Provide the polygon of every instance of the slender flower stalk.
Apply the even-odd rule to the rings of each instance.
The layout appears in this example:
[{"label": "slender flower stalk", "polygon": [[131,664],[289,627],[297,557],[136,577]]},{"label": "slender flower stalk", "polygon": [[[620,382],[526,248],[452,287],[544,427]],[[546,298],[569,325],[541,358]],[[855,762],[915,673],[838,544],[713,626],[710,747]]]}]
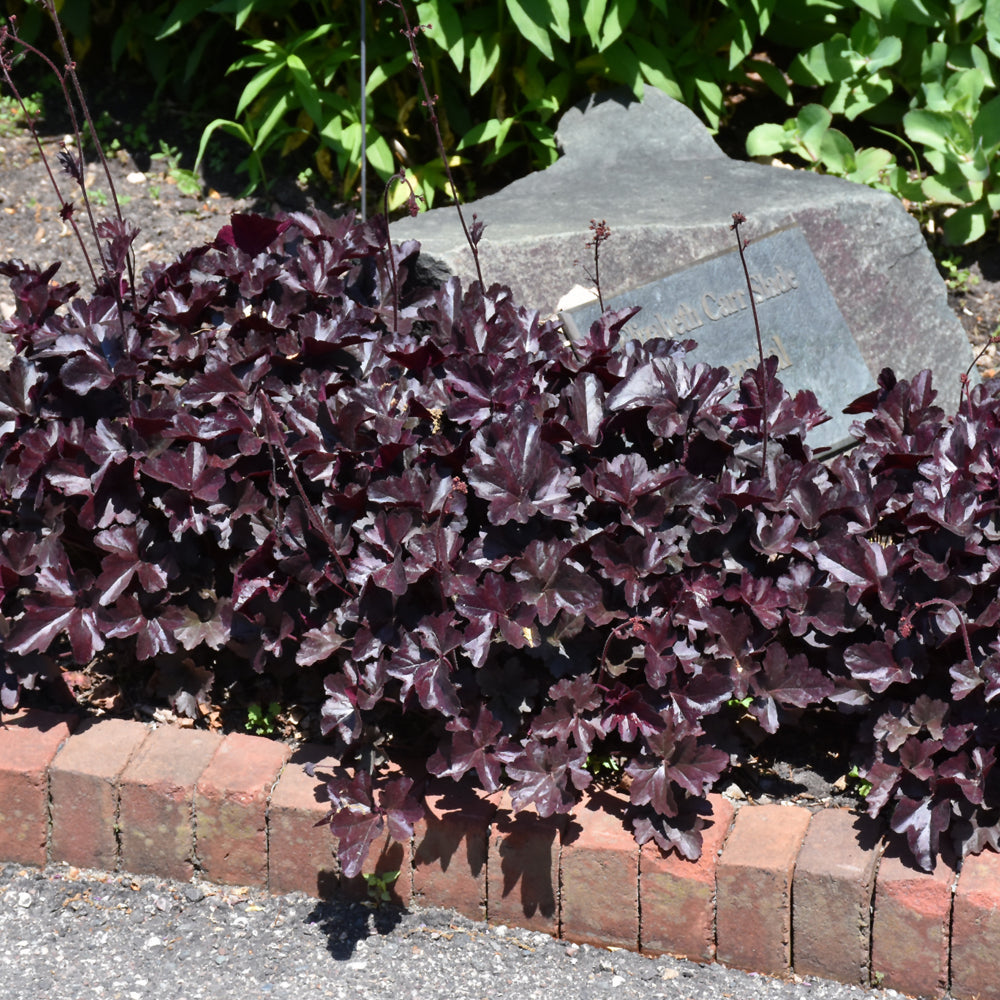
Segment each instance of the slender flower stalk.
[{"label": "slender flower stalk", "polygon": [[423,26],[419,24],[413,26],[409,18],[404,0],[384,0],[399,10],[404,22],[403,32],[409,43],[413,61],[424,95],[423,103],[427,110],[437,143],[439,151],[465,237],[471,249],[480,286],[485,288],[478,251],[478,245],[483,233],[484,225],[474,220],[471,229],[467,224],[461,207],[459,193],[451,170],[440,129],[438,117],[434,109],[438,99],[436,95],[432,96],[427,85],[422,63],[416,44],[416,37]]},{"label": "slender flower stalk", "polygon": [[769,430],[768,426],[769,412],[767,393],[767,379],[765,369],[761,329],[747,263],[745,256],[745,250],[750,241],[741,239],[739,227],[746,222],[746,216],[739,212],[733,212],[730,229],[735,232],[740,259],[744,272],[756,335],[759,359],[758,382],[761,397],[762,415],[762,472],[766,473]]}]

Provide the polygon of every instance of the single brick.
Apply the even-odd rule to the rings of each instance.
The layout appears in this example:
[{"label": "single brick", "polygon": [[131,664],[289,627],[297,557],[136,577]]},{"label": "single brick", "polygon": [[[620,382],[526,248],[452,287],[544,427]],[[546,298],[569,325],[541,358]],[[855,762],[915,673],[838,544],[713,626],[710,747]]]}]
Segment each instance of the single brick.
[{"label": "single brick", "polygon": [[487,910],[489,923],[515,926],[557,935],[559,927],[559,859],[560,837],[567,824],[567,817],[561,814],[541,819],[533,809],[513,813],[509,795],[505,792],[500,800],[494,823],[491,829],[487,872],[488,888]]},{"label": "single brick", "polygon": [[35,710],[27,710],[5,718],[0,726],[0,860],[42,867],[46,864],[49,821],[48,792],[48,769],[62,743],[68,739],[77,722],[76,717]]},{"label": "single brick", "polygon": [[52,816],[50,860],[86,867],[115,871],[118,861],[119,784],[123,770],[151,731],[139,722],[120,719],[86,720],[63,746],[49,769]]},{"label": "single brick", "polygon": [[614,946],[637,950],[639,942],[639,912],[638,889],[639,851],[633,831],[625,827],[623,818],[628,802],[610,793],[600,792],[586,797],[571,815],[563,835],[560,856],[560,936],[568,940],[605,947]]},{"label": "single brick", "polygon": [[1000,1000],[1000,978],[997,971],[997,957],[1000,952],[1000,855],[990,849],[979,855],[964,858],[955,896],[951,936],[951,995],[959,1000]]},{"label": "single brick", "polygon": [[223,741],[219,734],[161,725],[152,731],[122,773],[119,811],[121,858],[123,870],[140,874],[153,874],[182,881],[190,880],[195,870],[193,810],[195,785]]},{"label": "single brick", "polygon": [[[329,747],[315,744],[307,744],[295,751],[288,760],[272,792],[268,816],[268,834],[269,892],[279,894],[300,891],[318,898],[331,899],[339,889],[339,869],[335,854],[337,843],[327,824],[321,822],[329,811],[330,804],[325,795],[324,775],[330,775],[339,762],[329,754]],[[310,777],[305,770],[307,765],[315,766],[315,777]]]},{"label": "single brick", "polygon": [[243,733],[232,733],[227,735],[198,780],[195,791],[195,822],[196,852],[203,874],[215,883],[261,886],[267,886],[267,810],[270,793],[290,753],[290,748],[284,743]]},{"label": "single brick", "polygon": [[872,978],[878,985],[916,996],[941,997],[947,988],[950,921],[955,865],[939,856],[931,873],[920,871],[910,862],[904,863],[894,850],[882,857],[877,874],[872,935]]},{"label": "single brick", "polygon": [[789,805],[759,805],[744,807],[739,812],[717,868],[717,959],[730,966],[772,975],[787,974],[791,964],[791,896],[794,866],[811,817],[807,809]]},{"label": "single brick", "polygon": [[824,809],[813,815],[797,861],[793,882],[793,964],[795,973],[866,986],[869,981],[869,958],[871,934],[871,905],[880,845],[877,825],[866,817],[859,817],[849,809]]},{"label": "single brick", "polygon": [[639,894],[641,919],[640,940],[642,951],[654,954],[673,954],[701,962],[714,961],[716,950],[716,876],[720,853],[731,828],[735,811],[732,803],[720,795],[708,795],[711,811],[708,824],[702,832],[703,843],[700,857],[692,862],[673,851],[666,853],[652,841],[645,843],[640,854]]},{"label": "single brick", "polygon": [[425,792],[428,814],[414,826],[413,898],[423,904],[455,909],[471,919],[481,921],[486,920],[487,866],[490,825],[496,811],[496,800],[467,785],[448,780],[434,780]]}]

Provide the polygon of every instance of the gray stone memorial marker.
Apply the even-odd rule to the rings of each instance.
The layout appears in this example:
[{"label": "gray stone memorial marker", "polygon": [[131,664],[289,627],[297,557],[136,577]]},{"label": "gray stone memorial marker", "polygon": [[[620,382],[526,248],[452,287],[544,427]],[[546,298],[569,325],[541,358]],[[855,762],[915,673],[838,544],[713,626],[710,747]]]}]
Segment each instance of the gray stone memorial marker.
[{"label": "gray stone memorial marker", "polygon": [[[903,379],[930,367],[943,406],[958,404],[960,375],[971,365],[973,354],[963,329],[947,303],[947,291],[918,226],[892,195],[840,179],[727,158],[692,111],[651,87],[642,102],[602,94],[564,114],[556,134],[563,155],[553,164],[465,207],[467,220],[474,211],[487,226],[479,249],[485,282],[508,285],[519,302],[549,316],[573,286],[586,284],[588,227],[591,219],[606,220],[613,234],[601,249],[601,281],[605,301],[635,301],[635,292],[669,275],[695,266],[694,280],[701,262],[735,251],[730,215],[738,210],[747,216],[741,235],[751,241],[749,265],[757,268],[767,233],[798,232],[822,278],[795,316],[779,320],[778,335],[793,363],[780,377],[792,388],[795,369],[829,382],[830,394],[818,396],[831,417],[841,417],[842,408],[870,388],[882,367],[890,367]],[[421,261],[436,275],[457,274],[466,285],[476,277],[473,262],[453,208],[442,207],[392,225],[393,240],[416,239],[422,243]],[[742,347],[719,359],[732,363],[755,355],[756,339],[748,317]],[[861,373],[829,306],[831,297],[867,370]],[[641,312],[624,330],[641,328],[646,321]],[[741,272],[726,287],[740,288]],[[816,433],[837,432],[826,423]]]},{"label": "gray stone memorial marker", "polygon": [[[835,447],[850,438],[850,425],[856,418],[841,413],[845,395],[853,391],[858,395],[874,386],[868,369],[801,230],[793,228],[752,241],[745,251],[759,318],[765,354],[777,356],[779,377],[791,394],[805,388],[812,391],[832,419],[811,432],[810,443],[817,447]],[[736,378],[759,363],[755,330],[743,271],[735,244],[732,249],[606,301],[606,310],[640,306],[641,310],[623,329],[623,335],[644,341],[655,337],[697,340],[698,347],[688,356],[690,361],[728,367]],[[571,337],[584,336],[601,312],[597,302],[565,310],[560,314]]]}]

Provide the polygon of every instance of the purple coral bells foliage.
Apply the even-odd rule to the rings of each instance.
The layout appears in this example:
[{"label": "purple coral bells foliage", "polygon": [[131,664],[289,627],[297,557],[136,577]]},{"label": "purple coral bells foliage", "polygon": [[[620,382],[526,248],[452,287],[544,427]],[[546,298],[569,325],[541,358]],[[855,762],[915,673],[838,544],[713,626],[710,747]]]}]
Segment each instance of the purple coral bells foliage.
[{"label": "purple coral bells foliage", "polygon": [[[632,311],[607,314],[575,344],[498,288],[422,287],[414,278],[415,243],[384,251],[384,225],[297,214],[278,221],[237,215],[213,243],[145,271],[134,296],[111,295],[106,283],[88,300],[20,261],[4,263],[18,306],[4,328],[19,350],[0,382],[0,599],[5,707],[15,706],[20,689],[98,656],[149,674],[178,710],[196,716],[218,679],[325,677],[323,725],[345,767],[327,782],[345,872],[355,874],[382,831],[405,840],[419,811],[421,781],[370,779],[371,761],[400,750],[425,761],[428,775],[508,789],[515,808],[568,812],[607,759],[620,763],[636,837],[695,858],[700,851],[704,796],[741,755],[740,729],[821,731],[832,716],[856,728],[859,769],[873,785],[866,807],[884,815],[927,867],[946,836],[963,852],[998,843],[1000,799],[993,774],[1000,688],[999,401],[975,388],[952,419],[936,406],[927,373],[906,384],[883,372],[878,389],[857,402],[859,444],[852,453],[824,462],[812,454],[807,432],[825,418],[810,394],[787,395],[770,360],[735,384],[725,370],[688,363],[685,344],[620,339]],[[132,233],[122,227],[104,233],[116,262]]]}]

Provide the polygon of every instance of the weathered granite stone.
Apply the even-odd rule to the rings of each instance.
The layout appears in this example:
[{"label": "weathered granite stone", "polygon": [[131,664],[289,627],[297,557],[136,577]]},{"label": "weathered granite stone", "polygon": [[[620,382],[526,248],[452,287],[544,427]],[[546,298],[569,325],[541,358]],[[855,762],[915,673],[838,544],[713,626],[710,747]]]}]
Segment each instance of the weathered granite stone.
[{"label": "weathered granite stone", "polygon": [[[959,377],[972,363],[972,348],[946,300],[946,289],[917,225],[892,195],[832,177],[732,160],[721,151],[703,125],[687,107],[650,88],[642,104],[602,95],[565,113],[556,135],[564,155],[550,168],[518,180],[499,192],[466,206],[467,220],[473,211],[488,225],[479,249],[485,281],[508,284],[520,301],[549,315],[573,285],[587,285],[589,223],[605,219],[613,232],[601,253],[602,290],[606,300],[734,247],[730,216],[737,210],[748,216],[741,233],[750,240],[793,227],[801,230],[869,371],[865,385],[843,385],[844,405],[869,388],[880,370],[888,365],[904,378],[930,367],[945,401],[958,401]],[[443,207],[393,225],[393,240],[416,238],[423,246],[422,259],[441,273],[456,273],[466,284],[475,276],[474,265],[453,208]],[[815,352],[807,364],[836,368],[840,360],[835,349],[824,349],[821,338],[814,338]],[[756,345],[751,320],[747,342]]]},{"label": "weathered granite stone", "polygon": [[[691,360],[729,368],[736,378],[759,362],[753,314],[756,310],[765,354],[777,357],[779,378],[789,393],[810,389],[831,419],[813,430],[809,440],[813,446],[835,448],[852,442],[851,425],[857,418],[842,412],[844,404],[874,385],[859,350],[800,228],[795,227],[758,239],[745,251],[752,301],[737,247],[696,263],[652,283],[604,300],[605,309],[642,308],[625,329],[631,336],[642,341],[655,337],[697,340]],[[562,311],[564,324],[573,338],[582,337],[602,312],[597,301]]]}]

